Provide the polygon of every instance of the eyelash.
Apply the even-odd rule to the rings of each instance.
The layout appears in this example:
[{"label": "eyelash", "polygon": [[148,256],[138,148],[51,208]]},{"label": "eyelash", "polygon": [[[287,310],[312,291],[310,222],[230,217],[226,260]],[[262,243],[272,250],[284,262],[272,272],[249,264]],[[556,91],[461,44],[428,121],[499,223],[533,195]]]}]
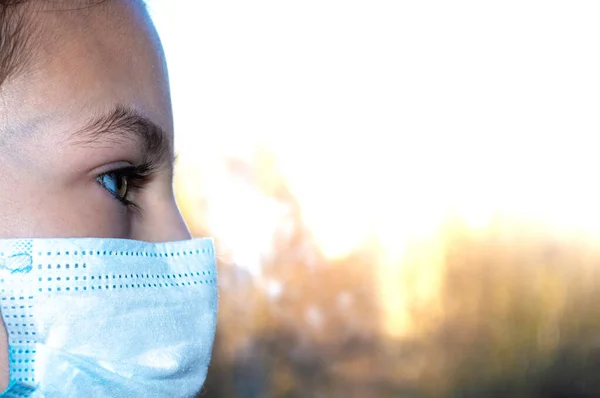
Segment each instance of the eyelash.
[{"label": "eyelash", "polygon": [[[133,209],[139,210],[139,206],[126,198],[132,193],[130,192],[142,190],[149,177],[153,172],[153,166],[147,163],[145,163],[138,166],[131,166],[106,172],[98,176],[97,179],[98,183],[110,194],[123,205]],[[121,198],[102,182],[102,176],[112,176],[118,180],[124,177],[127,181],[127,190],[124,198]]]}]

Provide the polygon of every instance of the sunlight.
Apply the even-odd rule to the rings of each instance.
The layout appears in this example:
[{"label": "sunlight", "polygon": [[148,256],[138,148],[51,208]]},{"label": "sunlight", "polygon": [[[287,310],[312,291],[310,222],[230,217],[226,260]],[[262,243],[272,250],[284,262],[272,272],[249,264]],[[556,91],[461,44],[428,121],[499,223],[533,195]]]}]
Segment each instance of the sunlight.
[{"label": "sunlight", "polygon": [[[551,4],[542,9],[524,5],[516,16],[499,4],[477,11],[490,18],[467,21],[463,7],[446,5],[435,12],[425,6],[396,3],[302,2],[302,6],[277,2],[239,3],[233,8],[224,3],[189,2],[174,9],[170,2],[153,0],[149,4],[164,42],[170,68],[181,174],[190,173],[202,188],[180,187],[186,194],[206,201],[205,220],[236,263],[257,273],[285,214],[268,192],[233,175],[225,164],[228,159],[253,157],[262,148],[273,156],[277,174],[299,204],[302,218],[327,259],[343,258],[370,239],[381,249],[378,266],[382,271],[383,294],[392,305],[388,310],[399,317],[393,329],[401,329],[403,299],[392,285],[403,273],[401,267],[414,267],[426,260],[411,261],[406,249],[412,241],[434,240],[441,224],[448,218],[459,217],[475,230],[484,230],[495,217],[508,217],[587,236],[600,236],[600,190],[594,180],[600,161],[596,153],[598,120],[590,120],[589,114],[597,114],[600,63],[586,48],[579,24],[551,30],[552,17],[574,15],[578,11]],[[545,36],[528,30],[530,18],[538,19],[539,12],[546,16],[540,23]],[[421,296],[435,295],[436,283],[433,279],[422,280]],[[576,66],[580,73],[558,81],[554,76]],[[431,273],[438,268],[439,246],[431,254]],[[572,57],[556,57],[559,51]]]}]

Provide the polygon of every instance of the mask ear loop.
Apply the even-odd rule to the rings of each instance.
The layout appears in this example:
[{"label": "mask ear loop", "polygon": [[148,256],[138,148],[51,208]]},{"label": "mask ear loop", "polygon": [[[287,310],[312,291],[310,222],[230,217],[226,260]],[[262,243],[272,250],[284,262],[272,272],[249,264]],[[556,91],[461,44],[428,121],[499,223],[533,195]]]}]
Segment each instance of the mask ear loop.
[{"label": "mask ear loop", "polygon": [[[27,349],[15,349],[11,344],[11,339],[7,336],[9,375],[9,384],[6,390],[0,393],[0,398],[27,397],[31,396],[35,391],[35,387],[28,383],[27,379],[23,382],[17,379],[17,377],[14,373],[13,364],[24,360],[20,356],[22,354],[28,355],[31,351]],[[0,255],[0,270],[4,270],[8,271],[12,274],[24,274],[29,273],[32,269],[33,259],[31,253],[20,252],[6,257]],[[7,335],[9,334],[4,321],[4,311],[2,311],[2,319]],[[14,355],[19,354],[19,359]],[[0,283],[4,283],[3,278]],[[25,299],[23,296],[19,299]],[[32,299],[32,296],[27,299]],[[24,362],[28,362],[26,359]]]},{"label": "mask ear loop", "polygon": [[[16,363],[17,360],[14,355],[16,351],[11,345],[8,336],[8,332],[2,315],[1,321],[6,332],[8,355],[9,383],[6,389],[0,393],[0,398],[30,397],[35,391],[35,387],[21,382],[17,381],[13,372],[13,368],[12,364]],[[0,262],[6,259],[0,258]],[[0,267],[3,265],[1,262]]]},{"label": "mask ear loop", "polygon": [[13,380],[10,383],[8,387],[4,392],[0,393],[0,398],[16,398],[29,397],[34,393],[35,389],[31,386],[20,383]]}]

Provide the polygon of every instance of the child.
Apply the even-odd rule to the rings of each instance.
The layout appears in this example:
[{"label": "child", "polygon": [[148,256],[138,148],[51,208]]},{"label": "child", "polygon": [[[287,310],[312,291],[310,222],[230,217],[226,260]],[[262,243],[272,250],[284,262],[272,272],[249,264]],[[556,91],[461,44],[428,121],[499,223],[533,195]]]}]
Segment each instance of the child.
[{"label": "child", "polygon": [[[127,277],[130,267],[149,272],[144,279],[165,278],[182,264],[173,261],[162,268],[155,264],[162,257],[204,252],[193,263],[202,262],[210,275],[213,263],[211,242],[192,239],[180,215],[172,190],[173,162],[173,125],[166,64],[159,39],[142,1],[134,0],[0,0],[0,268],[11,281],[2,279],[3,300],[30,298],[34,312],[12,316],[33,318],[32,330],[23,334],[40,336],[18,351],[17,344],[25,344],[18,330],[6,333],[12,324],[8,308],[2,307],[4,323],[0,345],[0,392],[10,383],[15,390],[30,395],[39,390],[45,396],[71,396],[108,394],[112,396],[186,396],[201,386],[205,374],[173,386],[168,381],[181,378],[188,363],[182,363],[178,353],[159,351],[171,344],[173,325],[156,310],[167,302],[172,308],[165,312],[174,323],[187,325],[194,314],[184,316],[187,293],[151,303],[148,299],[158,290],[127,290],[131,284],[79,285],[72,281],[96,277],[117,279],[116,266]],[[205,323],[180,332],[177,343],[204,335],[184,336],[188,333],[206,332],[201,345],[211,348],[216,304],[216,290],[206,294]],[[38,355],[29,377],[8,359],[30,349]],[[86,308],[106,309],[108,318],[88,319],[71,309],[86,299]],[[90,340],[72,348],[71,335],[84,328]],[[160,335],[150,335],[148,322],[163,322]],[[128,323],[113,322],[118,310],[131,313]],[[108,341],[98,342],[98,323],[104,325]],[[145,262],[133,263],[123,253],[144,257]],[[119,370],[116,364],[102,365],[113,360],[119,364],[131,358],[131,363]],[[110,344],[129,350],[124,355],[109,350]],[[193,287],[192,280],[179,280],[170,292],[185,284]],[[144,242],[183,242],[181,246],[165,244],[153,245]],[[90,290],[104,288],[92,302]],[[98,343],[95,349],[82,355],[82,348]],[[51,280],[59,285],[30,286]],[[49,312],[55,314],[50,320],[38,321]],[[44,302],[57,301],[43,313]],[[120,256],[98,258],[107,251]],[[86,274],[72,265],[87,265]],[[140,341],[148,341],[147,345],[131,350]],[[70,370],[57,375],[65,362]],[[34,362],[34,358],[19,358],[19,362]],[[147,286],[139,279],[130,286]],[[77,382],[79,374],[87,374],[85,381]],[[130,293],[115,300],[122,290]],[[133,331],[122,336],[123,328]]]}]

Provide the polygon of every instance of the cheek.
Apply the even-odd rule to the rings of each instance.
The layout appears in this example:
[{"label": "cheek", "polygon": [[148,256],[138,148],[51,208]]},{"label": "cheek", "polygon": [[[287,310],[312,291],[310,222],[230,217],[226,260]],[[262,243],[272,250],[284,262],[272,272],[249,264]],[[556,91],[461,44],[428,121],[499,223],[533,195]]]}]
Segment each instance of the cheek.
[{"label": "cheek", "polygon": [[39,183],[32,186],[22,183],[14,191],[14,195],[8,196],[3,195],[0,200],[0,238],[53,238],[76,237],[101,237],[126,238],[130,235],[131,226],[130,217],[125,208],[102,191],[101,187],[94,186],[90,183],[76,187],[64,187],[57,189],[50,184],[44,186]]},{"label": "cheek", "polygon": [[69,237],[89,237],[112,238],[129,238],[131,231],[132,217],[127,208],[121,204],[107,193],[103,191],[103,188],[94,186],[83,194],[76,196],[72,202],[74,211],[65,218],[65,225],[69,225],[71,229]]}]

